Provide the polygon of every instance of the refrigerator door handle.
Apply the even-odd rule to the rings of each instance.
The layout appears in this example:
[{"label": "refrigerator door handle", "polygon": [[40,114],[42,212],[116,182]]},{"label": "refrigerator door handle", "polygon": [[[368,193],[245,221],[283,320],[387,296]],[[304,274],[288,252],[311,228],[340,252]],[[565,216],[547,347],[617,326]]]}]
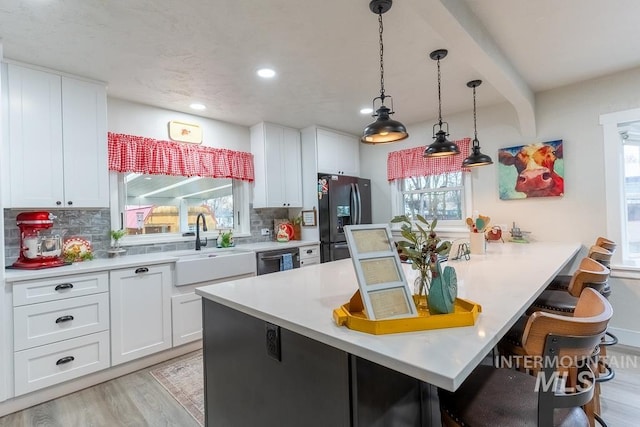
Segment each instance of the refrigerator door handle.
[{"label": "refrigerator door handle", "polygon": [[362,224],[362,206],[361,195],[358,182],[355,185],[356,192],[357,206],[357,213],[358,217],[357,220],[357,224]]},{"label": "refrigerator door handle", "polygon": [[343,249],[348,248],[348,244],[346,243],[336,243],[335,245],[334,243],[334,248],[337,249]]},{"label": "refrigerator door handle", "polygon": [[357,209],[356,189],[355,184],[351,183],[350,184],[351,189],[350,196],[350,202],[353,208],[354,209],[350,209],[350,223],[353,224],[358,224],[357,219]]}]

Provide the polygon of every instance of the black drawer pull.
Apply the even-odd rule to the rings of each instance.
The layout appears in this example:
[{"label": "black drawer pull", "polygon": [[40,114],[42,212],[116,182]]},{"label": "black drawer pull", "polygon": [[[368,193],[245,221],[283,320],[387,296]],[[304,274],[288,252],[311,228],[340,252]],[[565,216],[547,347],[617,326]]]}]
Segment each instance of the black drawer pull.
[{"label": "black drawer pull", "polygon": [[148,268],[144,267],[139,267],[141,268],[137,268],[135,271],[136,274],[146,273],[150,270]]},{"label": "black drawer pull", "polygon": [[74,317],[71,315],[64,315],[66,316],[62,316],[56,319],[55,323],[60,323],[74,320]]},{"label": "black drawer pull", "polygon": [[58,285],[53,289],[56,291],[73,288],[73,284],[71,283],[63,283]]},{"label": "black drawer pull", "polygon": [[71,362],[75,360],[76,359],[72,356],[67,356],[60,359],[56,362],[56,365],[59,365]]},{"label": "black drawer pull", "polygon": [[312,254],[313,252],[313,250],[307,250],[306,253],[308,254]]}]

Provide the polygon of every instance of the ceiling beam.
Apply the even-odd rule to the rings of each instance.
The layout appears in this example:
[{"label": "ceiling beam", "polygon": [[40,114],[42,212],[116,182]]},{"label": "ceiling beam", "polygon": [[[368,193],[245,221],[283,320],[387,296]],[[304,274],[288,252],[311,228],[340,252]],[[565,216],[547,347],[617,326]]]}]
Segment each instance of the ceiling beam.
[{"label": "ceiling beam", "polygon": [[441,46],[464,56],[471,67],[475,68],[483,78],[493,86],[515,109],[519,119],[521,134],[525,137],[531,138],[536,136],[535,105],[534,93],[506,57],[500,50],[477,17],[472,12],[464,0],[416,0],[412,2],[416,10],[435,31],[447,42],[447,46]]}]

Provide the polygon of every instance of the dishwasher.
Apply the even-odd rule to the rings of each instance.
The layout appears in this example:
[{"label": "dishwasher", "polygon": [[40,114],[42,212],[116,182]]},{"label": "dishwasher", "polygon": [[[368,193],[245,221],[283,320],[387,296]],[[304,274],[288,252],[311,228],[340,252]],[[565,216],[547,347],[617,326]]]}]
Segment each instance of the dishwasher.
[{"label": "dishwasher", "polygon": [[256,253],[257,275],[267,274],[281,271],[281,265],[282,259],[284,254],[291,254],[293,268],[299,268],[300,266],[299,248],[292,248],[280,249],[261,252]]}]

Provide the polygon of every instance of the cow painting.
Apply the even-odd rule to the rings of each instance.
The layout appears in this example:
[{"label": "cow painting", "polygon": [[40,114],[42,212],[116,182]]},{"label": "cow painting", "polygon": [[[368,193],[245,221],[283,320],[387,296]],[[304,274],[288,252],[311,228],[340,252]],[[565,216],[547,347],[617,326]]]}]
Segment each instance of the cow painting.
[{"label": "cow painting", "polygon": [[564,168],[562,140],[546,142],[499,149],[499,185],[500,199],[506,200],[539,197],[562,196],[564,192]]}]

